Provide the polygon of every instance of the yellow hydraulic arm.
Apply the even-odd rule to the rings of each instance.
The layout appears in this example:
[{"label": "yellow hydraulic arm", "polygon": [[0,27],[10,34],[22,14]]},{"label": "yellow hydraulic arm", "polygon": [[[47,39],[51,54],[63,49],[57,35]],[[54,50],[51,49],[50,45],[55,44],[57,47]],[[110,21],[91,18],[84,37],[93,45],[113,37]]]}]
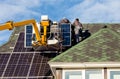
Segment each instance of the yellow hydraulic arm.
[{"label": "yellow hydraulic arm", "polygon": [[[37,43],[34,43],[34,45],[42,45],[46,44],[46,40],[45,36],[41,36],[43,37],[41,38],[37,25],[35,20],[33,19],[29,20],[27,20],[19,22],[15,22],[15,24],[13,21],[9,21],[4,24],[0,25],[0,30],[4,30],[8,29],[11,30],[15,27],[22,26],[29,24],[32,24],[35,32]],[[46,28],[49,23],[47,22],[49,21],[43,21],[42,23],[43,27],[45,25],[44,31],[46,36]],[[47,24],[47,25],[46,26],[46,24]]]}]

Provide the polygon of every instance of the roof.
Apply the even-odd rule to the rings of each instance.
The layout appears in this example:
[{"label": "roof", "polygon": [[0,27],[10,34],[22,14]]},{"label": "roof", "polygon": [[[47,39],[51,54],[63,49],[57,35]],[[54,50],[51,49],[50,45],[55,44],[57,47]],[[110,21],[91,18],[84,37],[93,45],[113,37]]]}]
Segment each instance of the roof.
[{"label": "roof", "polygon": [[0,52],[12,52],[18,38],[19,34],[19,33],[24,31],[24,27],[16,27],[18,28],[14,28],[14,29],[8,41],[9,42],[7,42],[1,46],[0,47]]},{"label": "roof", "polygon": [[[13,52],[13,50],[17,41],[18,37],[20,32],[24,32],[24,27],[18,27],[14,29],[12,34],[11,35],[10,39],[7,41],[9,42],[7,42],[1,46],[0,47],[0,52]],[[91,23],[85,23],[87,24],[83,24],[84,28],[84,29],[88,29],[89,30],[91,34],[93,34],[97,32],[99,30],[105,25],[106,25],[111,29],[115,31],[116,33],[120,34],[120,26],[119,28],[120,24],[120,23],[110,23],[112,24],[108,23],[95,23],[89,24]]]},{"label": "roof", "polygon": [[52,59],[50,62],[110,62],[114,61],[115,62],[119,62],[120,60],[120,49],[119,51],[120,45],[120,35],[109,28],[106,28],[102,29],[95,33],[91,36],[85,40],[76,45],[64,52],[58,56]]}]

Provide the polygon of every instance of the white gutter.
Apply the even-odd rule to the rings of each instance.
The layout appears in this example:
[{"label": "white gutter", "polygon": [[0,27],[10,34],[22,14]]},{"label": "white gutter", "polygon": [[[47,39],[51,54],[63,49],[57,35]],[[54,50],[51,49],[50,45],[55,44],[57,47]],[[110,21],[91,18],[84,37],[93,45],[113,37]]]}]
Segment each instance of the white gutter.
[{"label": "white gutter", "polygon": [[49,64],[51,67],[60,68],[89,68],[102,67],[120,67],[120,62],[85,62],[81,63],[77,62],[69,62],[71,63],[67,62],[49,62]]}]

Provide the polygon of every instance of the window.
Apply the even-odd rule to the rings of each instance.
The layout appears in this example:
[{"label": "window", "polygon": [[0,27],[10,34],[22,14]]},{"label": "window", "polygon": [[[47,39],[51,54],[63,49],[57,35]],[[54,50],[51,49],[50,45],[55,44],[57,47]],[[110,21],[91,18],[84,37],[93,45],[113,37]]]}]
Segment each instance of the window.
[{"label": "window", "polygon": [[83,79],[83,73],[82,72],[84,71],[78,70],[64,70],[63,73],[63,79]]},{"label": "window", "polygon": [[104,79],[104,71],[101,69],[89,69],[85,70],[63,70],[63,79]]},{"label": "window", "polygon": [[85,71],[85,79],[104,79],[104,74],[101,74],[104,72],[102,70],[96,69],[88,69],[86,70]]},{"label": "window", "polygon": [[108,72],[108,79],[120,79],[120,69],[109,69]]}]

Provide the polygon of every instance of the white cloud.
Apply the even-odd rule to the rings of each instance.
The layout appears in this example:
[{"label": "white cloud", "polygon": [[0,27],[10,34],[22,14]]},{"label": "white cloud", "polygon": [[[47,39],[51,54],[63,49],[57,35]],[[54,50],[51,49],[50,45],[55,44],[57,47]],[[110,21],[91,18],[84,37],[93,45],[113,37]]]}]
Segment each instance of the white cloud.
[{"label": "white cloud", "polygon": [[[18,21],[19,20],[20,21],[21,20],[30,19],[34,16],[38,16],[41,14],[37,12],[32,9],[32,8],[36,8],[36,7],[40,6],[40,0],[18,0],[20,1],[16,0],[2,0],[4,1],[0,1],[0,12],[1,10],[0,15],[0,23],[3,23],[9,20]],[[0,39],[0,43],[4,41],[7,41],[10,36],[11,32],[12,31],[0,31],[0,37],[1,35]]]},{"label": "white cloud", "polygon": [[41,0],[40,3],[41,1],[42,5],[52,5],[57,6],[57,4],[59,4],[65,0]]},{"label": "white cloud", "polygon": [[0,20],[1,18],[0,22],[4,22],[10,20],[21,20],[33,18],[33,16],[38,16],[41,14],[33,10],[34,7],[34,9],[39,6],[40,6],[40,0],[18,0],[20,1],[16,0],[6,0],[4,1],[0,1],[0,12],[1,10],[0,15]]},{"label": "white cloud", "polygon": [[16,5],[22,6],[31,7],[39,6],[40,4],[40,0],[18,0],[20,1],[16,0],[3,0],[5,1],[0,1],[1,4],[5,4]]},{"label": "white cloud", "polygon": [[41,7],[46,5],[46,8],[49,4],[50,5],[56,6],[55,5],[60,3],[65,0],[58,0],[60,1],[56,0],[18,0],[20,1],[16,0],[2,0],[4,1],[0,1],[0,11],[3,11],[1,12],[0,13],[0,23],[3,22],[10,20],[16,20],[14,21],[18,20],[17,21],[28,19],[30,19],[36,17],[40,17],[42,11],[43,12],[44,12]]},{"label": "white cloud", "polygon": [[78,17],[80,18],[82,22],[120,22],[120,9],[119,11],[120,7],[120,1],[118,0],[100,0],[102,1],[94,0],[84,0],[83,2],[78,4],[79,5],[76,5],[69,9],[66,13],[69,17],[74,18]]},{"label": "white cloud", "polygon": [[[42,8],[40,11],[40,8],[44,5],[53,5],[61,2],[64,0],[58,0],[60,1],[56,0],[0,0],[0,12],[1,10],[0,15],[0,23],[3,23],[9,20],[18,21],[29,19],[33,18],[36,19],[35,17],[38,17],[39,18],[41,14],[42,10],[43,12]],[[0,41],[5,40],[7,40],[9,38],[10,34],[10,32],[6,31],[0,31],[0,36],[1,34]],[[37,10],[39,11],[36,11]]]}]

